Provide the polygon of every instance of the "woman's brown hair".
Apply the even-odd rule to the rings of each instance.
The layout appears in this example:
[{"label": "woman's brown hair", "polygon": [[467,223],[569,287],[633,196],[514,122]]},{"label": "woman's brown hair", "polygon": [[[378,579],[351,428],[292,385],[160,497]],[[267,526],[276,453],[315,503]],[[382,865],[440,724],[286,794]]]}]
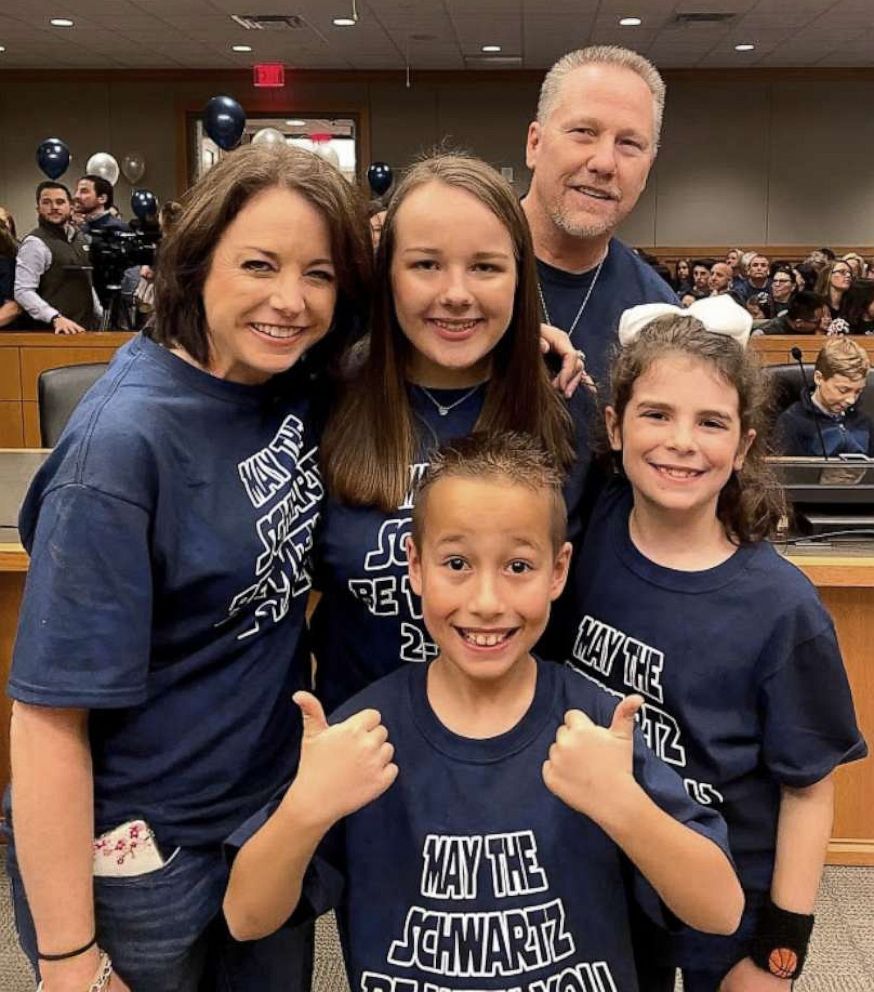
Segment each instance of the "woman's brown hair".
[{"label": "woman's brown hair", "polygon": [[209,360],[209,338],[201,295],[216,243],[249,200],[265,189],[280,187],[300,194],[322,214],[329,228],[333,263],[337,274],[338,294],[332,332],[312,352],[335,354],[355,328],[356,318],[367,314],[372,273],[372,249],[363,198],[333,166],[313,153],[287,146],[248,145],[231,153],[210,169],[183,197],[183,210],[167,238],[162,242],[155,280],[155,318],[149,336],[167,346],[179,345],[200,364],[207,365]]},{"label": "woman's brown hair", "polygon": [[[764,540],[774,535],[786,513],[785,501],[779,484],[765,460],[767,446],[769,398],[768,381],[755,358],[729,336],[710,332],[694,316],[667,316],[655,318],[642,329],[639,335],[616,355],[611,371],[611,403],[620,426],[633,393],[635,382],[657,361],[674,353],[695,359],[713,369],[719,377],[737,390],[741,438],[752,428],[756,435],[746,454],[742,468],[732,474],[719,495],[716,512],[730,541],[742,543]],[[594,445],[598,454],[610,460],[617,469],[622,461],[611,451],[606,430],[602,421]]]},{"label": "woman's brown hair", "polygon": [[391,266],[396,244],[397,214],[407,196],[422,185],[437,183],[470,193],[499,219],[512,238],[517,278],[512,314],[507,330],[491,352],[491,370],[476,430],[515,431],[530,434],[567,470],[574,459],[571,421],[562,401],[551,387],[539,347],[539,314],[535,260],[527,223],[512,188],[493,168],[480,160],[457,154],[440,154],[414,164],[393,194],[384,224],[376,261],[376,274],[368,353],[358,374],[349,382],[328,425],[320,451],[329,489],[337,499],[350,504],[374,506],[386,511],[399,507],[409,486],[409,467],[417,455],[417,439],[405,378],[410,345],[397,320],[392,295]]}]

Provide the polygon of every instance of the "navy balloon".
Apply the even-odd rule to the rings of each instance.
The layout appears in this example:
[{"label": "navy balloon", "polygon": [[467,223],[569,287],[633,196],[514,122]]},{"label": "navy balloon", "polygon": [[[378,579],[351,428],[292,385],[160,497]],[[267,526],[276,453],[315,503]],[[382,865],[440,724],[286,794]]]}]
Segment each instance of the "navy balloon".
[{"label": "navy balloon", "polygon": [[371,189],[376,196],[382,196],[391,186],[393,179],[393,174],[392,169],[387,163],[381,162],[374,162],[369,167],[367,171],[367,179]]},{"label": "navy balloon", "polygon": [[151,191],[143,189],[136,189],[132,192],[131,199],[131,208],[134,214],[141,220],[145,220],[150,217],[154,218],[158,212],[158,202],[155,196]]},{"label": "navy balloon", "polygon": [[70,151],[62,140],[55,138],[47,138],[39,144],[36,153],[36,160],[40,169],[49,179],[56,180],[66,171],[69,166],[71,159]]},{"label": "navy balloon", "polygon": [[203,123],[207,134],[219,147],[226,151],[233,149],[239,142],[244,130],[246,120],[244,111],[240,104],[232,98],[227,96],[217,96],[210,99],[204,111]]}]

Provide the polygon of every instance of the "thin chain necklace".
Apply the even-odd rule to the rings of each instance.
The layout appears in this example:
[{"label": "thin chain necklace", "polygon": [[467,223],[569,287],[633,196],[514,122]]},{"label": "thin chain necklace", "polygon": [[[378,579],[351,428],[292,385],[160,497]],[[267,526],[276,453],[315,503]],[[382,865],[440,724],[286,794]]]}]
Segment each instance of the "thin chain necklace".
[{"label": "thin chain necklace", "polygon": [[[601,260],[596,268],[594,276],[585,294],[579,309],[570,327],[567,331],[568,336],[571,337],[581,317],[585,310],[596,284],[606,258],[606,254]],[[553,324],[548,310],[540,279],[538,278],[537,284],[539,299],[546,324]]]},{"label": "thin chain necklace", "polygon": [[478,383],[459,398],[450,404],[445,405],[439,402],[426,387],[416,384],[416,388],[420,390],[430,401],[435,407],[441,417],[447,416],[449,412],[460,405],[469,398],[483,386],[483,383]]}]

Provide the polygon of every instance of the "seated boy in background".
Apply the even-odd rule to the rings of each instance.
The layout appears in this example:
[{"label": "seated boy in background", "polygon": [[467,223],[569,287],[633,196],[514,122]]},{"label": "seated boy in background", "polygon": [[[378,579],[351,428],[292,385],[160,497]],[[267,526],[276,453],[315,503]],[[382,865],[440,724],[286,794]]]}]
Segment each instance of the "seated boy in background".
[{"label": "seated boy in background", "polygon": [[856,409],[856,405],[866,385],[870,362],[866,351],[850,337],[835,337],[828,340],[817,356],[814,373],[814,391],[803,389],[801,397],[778,417],[775,427],[775,446],[782,455],[820,457],[851,453],[874,456],[874,424],[870,418]]},{"label": "seated boy in background", "polygon": [[278,929],[294,913],[318,913],[337,905],[351,987],[362,992],[425,992],[432,989],[608,992],[637,990],[629,933],[627,897],[631,889],[646,911],[661,920],[672,913],[696,929],[729,934],[737,927],[744,897],[726,852],[726,831],[719,815],[689,799],[679,777],[648,750],[634,724],[641,696],[618,702],[573,670],[536,659],[530,653],[566,580],[570,555],[560,473],[533,441],[521,434],[474,435],[438,452],[418,493],[408,551],[411,586],[422,598],[424,620],[441,653],[429,664],[407,666],[380,680],[339,709],[329,726],[315,696],[295,694],[305,720],[299,773],[272,814],[254,818],[231,843],[245,841],[234,862],[225,903],[227,922],[237,939],[253,939]]}]

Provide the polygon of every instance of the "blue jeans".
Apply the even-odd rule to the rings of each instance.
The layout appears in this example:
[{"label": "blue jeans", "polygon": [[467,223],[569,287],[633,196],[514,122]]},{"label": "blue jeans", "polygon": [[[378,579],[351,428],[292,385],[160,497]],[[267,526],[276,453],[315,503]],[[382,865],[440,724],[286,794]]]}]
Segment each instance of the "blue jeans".
[{"label": "blue jeans", "polygon": [[[312,967],[313,924],[283,929],[265,940],[242,943],[234,941],[228,932],[220,909],[229,873],[220,848],[201,849],[179,849],[160,870],[130,878],[94,878],[94,895],[99,945],[109,953],[116,971],[135,992],[309,992]],[[13,849],[9,844],[7,862],[20,945],[36,971],[37,956],[35,931]]]}]

